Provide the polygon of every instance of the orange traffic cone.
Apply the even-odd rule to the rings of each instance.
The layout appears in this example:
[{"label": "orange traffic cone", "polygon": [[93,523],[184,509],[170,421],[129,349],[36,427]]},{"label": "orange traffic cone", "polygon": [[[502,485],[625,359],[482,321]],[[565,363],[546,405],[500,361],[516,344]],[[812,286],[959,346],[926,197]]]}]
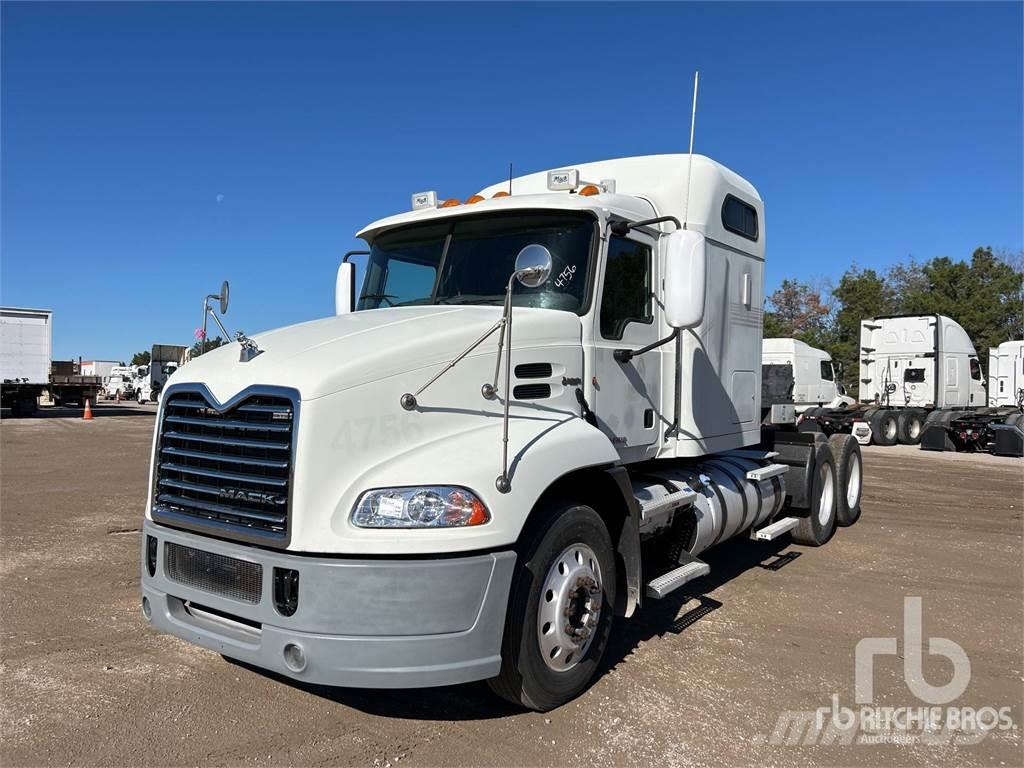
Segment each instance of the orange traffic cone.
[{"label": "orange traffic cone", "polygon": [[88,397],[85,401],[85,408],[83,416],[83,420],[93,420],[93,417]]}]

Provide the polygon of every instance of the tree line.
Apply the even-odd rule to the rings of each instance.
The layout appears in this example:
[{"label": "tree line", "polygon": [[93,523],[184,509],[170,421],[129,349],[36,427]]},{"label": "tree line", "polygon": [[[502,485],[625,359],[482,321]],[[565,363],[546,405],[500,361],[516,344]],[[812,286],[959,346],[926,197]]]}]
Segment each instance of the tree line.
[{"label": "tree line", "polygon": [[957,261],[943,256],[920,263],[912,258],[896,264],[884,272],[852,266],[837,283],[809,283],[787,279],[765,301],[764,338],[791,337],[828,352],[842,366],[844,383],[851,394],[857,393],[861,320],[873,317],[907,314],[943,314],[958,322],[968,333],[984,365],[987,361],[988,349],[1006,341],[1024,338],[1024,253],[994,252],[991,247],[976,248],[968,261]]}]

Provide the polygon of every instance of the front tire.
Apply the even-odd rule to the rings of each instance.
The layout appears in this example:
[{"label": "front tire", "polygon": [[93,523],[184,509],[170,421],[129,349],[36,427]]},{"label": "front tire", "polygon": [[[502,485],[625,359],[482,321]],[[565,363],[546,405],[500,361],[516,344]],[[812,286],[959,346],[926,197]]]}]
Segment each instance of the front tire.
[{"label": "front tire", "polygon": [[607,645],[615,601],[616,567],[613,543],[602,518],[589,506],[561,502],[546,504],[540,518],[543,522],[519,549],[522,558],[513,581],[502,644],[502,666],[499,675],[487,682],[495,693],[509,701],[537,711],[547,711],[568,702],[584,690],[599,667]]}]

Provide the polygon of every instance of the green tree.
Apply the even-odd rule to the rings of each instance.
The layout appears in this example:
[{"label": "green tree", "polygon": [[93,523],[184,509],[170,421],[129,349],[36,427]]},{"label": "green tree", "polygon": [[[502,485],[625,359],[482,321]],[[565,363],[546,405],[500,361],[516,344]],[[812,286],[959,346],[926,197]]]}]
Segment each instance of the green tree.
[{"label": "green tree", "polygon": [[823,298],[822,291],[807,283],[786,279],[777,290],[767,297],[764,320],[764,337],[769,338],[796,338],[817,348],[832,342],[833,310],[831,303]]},{"label": "green tree", "polygon": [[144,365],[148,365],[151,358],[151,353],[148,351],[142,351],[134,354],[131,360],[131,366]]},{"label": "green tree", "polygon": [[853,267],[846,272],[831,293],[839,305],[835,318],[833,343],[826,349],[841,366],[843,382],[851,396],[859,390],[860,323],[862,319],[896,313],[896,295],[886,279],[873,270]]},{"label": "green tree", "polygon": [[[221,346],[227,343],[220,335],[215,337],[206,339],[205,351],[208,352]],[[202,354],[201,343],[197,341],[191,348],[191,357],[194,358]]]}]

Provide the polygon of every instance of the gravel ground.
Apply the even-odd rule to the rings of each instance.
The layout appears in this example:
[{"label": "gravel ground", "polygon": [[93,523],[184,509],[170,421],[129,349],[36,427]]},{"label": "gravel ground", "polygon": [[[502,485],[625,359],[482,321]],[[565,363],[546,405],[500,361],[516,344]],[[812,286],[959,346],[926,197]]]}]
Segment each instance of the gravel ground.
[{"label": "gravel ground", "polygon": [[[100,404],[93,422],[83,422],[74,409],[44,411],[41,417],[0,423],[0,639],[0,764],[13,765],[225,765],[258,764],[412,766],[513,765],[1022,765],[1022,642],[1024,463],[1015,459],[930,453],[904,448],[866,449],[863,519],[820,549],[803,549],[787,542],[732,542],[708,554],[713,573],[615,627],[605,672],[580,699],[548,714],[523,713],[492,698],[483,683],[418,691],[370,691],[298,686],[149,630],[139,611],[138,562],[140,521],[155,408]],[[992,732],[977,744],[785,744],[775,729],[786,713],[854,703],[854,648],[863,637],[902,637],[904,597],[922,597],[924,637],[947,637],[962,647],[970,661],[970,684],[950,707],[1009,707],[1013,728]],[[878,706],[924,707],[904,680],[902,639],[899,654],[875,659],[874,701]],[[950,681],[952,665],[925,650],[924,678],[936,686]]]}]

